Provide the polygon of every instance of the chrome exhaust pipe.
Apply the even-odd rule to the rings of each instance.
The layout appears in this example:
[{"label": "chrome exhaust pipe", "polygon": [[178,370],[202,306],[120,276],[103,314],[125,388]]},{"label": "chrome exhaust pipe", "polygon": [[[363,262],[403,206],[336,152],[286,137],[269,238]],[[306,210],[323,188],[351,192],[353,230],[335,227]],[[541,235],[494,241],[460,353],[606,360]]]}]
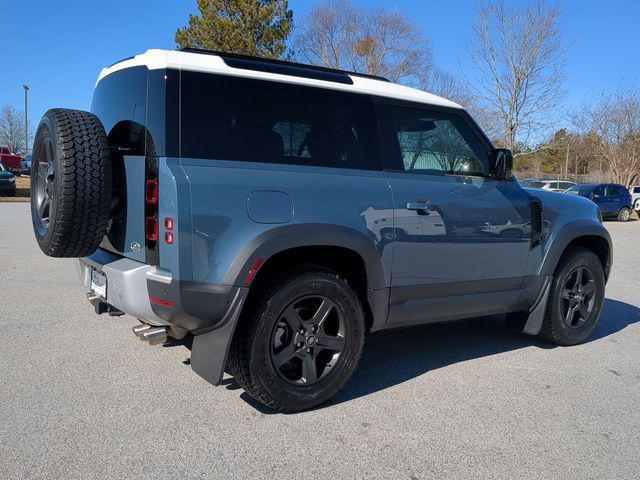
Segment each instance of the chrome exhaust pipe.
[{"label": "chrome exhaust pipe", "polygon": [[132,330],[135,335],[141,340],[145,340],[144,336],[143,338],[143,333],[148,330],[152,328],[150,325],[146,324],[139,324],[139,325],[132,327]]},{"label": "chrome exhaust pipe", "polygon": [[99,304],[100,299],[99,295],[93,292],[87,292],[86,294],[87,298],[91,304],[91,305],[95,307],[98,302]]},{"label": "chrome exhaust pipe", "polygon": [[142,335],[147,342],[151,345],[156,345],[164,343],[167,341],[167,329],[164,327],[157,327],[155,328],[151,328],[144,331]]}]

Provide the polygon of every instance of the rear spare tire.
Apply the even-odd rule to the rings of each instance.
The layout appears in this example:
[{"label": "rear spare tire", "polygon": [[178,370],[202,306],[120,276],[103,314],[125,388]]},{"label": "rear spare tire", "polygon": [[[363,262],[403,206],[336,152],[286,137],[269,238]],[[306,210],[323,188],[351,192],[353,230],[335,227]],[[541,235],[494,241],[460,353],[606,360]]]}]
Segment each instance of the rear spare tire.
[{"label": "rear spare tire", "polygon": [[112,168],[107,138],[100,120],[92,113],[65,109],[51,109],[45,113],[38,127],[33,148],[31,205],[32,221],[37,242],[44,253],[53,257],[83,257],[92,254],[98,247],[107,231],[110,214]]}]

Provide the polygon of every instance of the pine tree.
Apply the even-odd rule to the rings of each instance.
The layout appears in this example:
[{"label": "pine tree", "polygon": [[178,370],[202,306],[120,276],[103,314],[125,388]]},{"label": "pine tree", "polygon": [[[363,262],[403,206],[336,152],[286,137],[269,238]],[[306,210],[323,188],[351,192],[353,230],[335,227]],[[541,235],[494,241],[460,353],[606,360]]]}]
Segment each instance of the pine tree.
[{"label": "pine tree", "polygon": [[285,53],[287,48],[286,41],[293,27],[293,12],[289,9],[287,0],[197,0],[199,15],[190,15],[188,25],[177,30],[175,38],[178,47],[200,48],[267,58],[281,58]]}]

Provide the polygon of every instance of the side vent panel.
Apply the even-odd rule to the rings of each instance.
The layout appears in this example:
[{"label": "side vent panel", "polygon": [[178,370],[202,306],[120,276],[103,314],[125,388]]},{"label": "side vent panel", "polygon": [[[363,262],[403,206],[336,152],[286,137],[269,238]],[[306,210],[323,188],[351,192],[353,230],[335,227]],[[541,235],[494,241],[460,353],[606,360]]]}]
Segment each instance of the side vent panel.
[{"label": "side vent panel", "polygon": [[543,209],[541,200],[537,198],[531,198],[531,248],[535,247],[541,243],[543,238]]}]

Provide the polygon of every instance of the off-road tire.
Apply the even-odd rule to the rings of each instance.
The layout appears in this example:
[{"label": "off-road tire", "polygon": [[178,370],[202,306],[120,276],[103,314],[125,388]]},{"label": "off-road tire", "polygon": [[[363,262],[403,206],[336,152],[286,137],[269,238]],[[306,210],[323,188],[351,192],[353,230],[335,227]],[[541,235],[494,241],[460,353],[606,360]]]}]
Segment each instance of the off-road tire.
[{"label": "off-road tire", "polygon": [[[32,221],[37,242],[43,252],[51,257],[83,257],[92,254],[99,246],[108,228],[112,190],[112,170],[109,147],[104,128],[96,116],[87,112],[65,109],[51,109],[45,113],[38,127],[33,149],[31,205]],[[44,200],[49,203],[49,207],[43,207]],[[45,222],[43,215],[48,215]]]},{"label": "off-road tire", "polygon": [[[578,344],[586,340],[596,326],[603,307],[605,294],[605,277],[603,267],[597,255],[590,250],[580,247],[572,247],[565,252],[556,269],[554,275],[541,331],[539,337],[556,344],[565,346]],[[594,304],[591,313],[581,326],[573,328],[566,325],[562,315],[562,304],[563,292],[569,277],[574,270],[580,267],[587,267],[592,274],[595,283]]]},{"label": "off-road tire", "polygon": [[[259,293],[241,319],[233,339],[227,362],[227,369],[243,389],[252,397],[266,406],[281,412],[294,412],[310,409],[327,401],[345,385],[355,371],[362,352],[365,333],[365,322],[362,306],[356,293],[344,278],[333,272],[318,266],[310,266],[285,274]],[[345,336],[344,350],[332,371],[325,377],[314,384],[294,386],[281,379],[272,363],[270,355],[272,332],[280,317],[282,310],[292,303],[308,294],[319,294],[331,299],[342,312],[348,325]]]}]

